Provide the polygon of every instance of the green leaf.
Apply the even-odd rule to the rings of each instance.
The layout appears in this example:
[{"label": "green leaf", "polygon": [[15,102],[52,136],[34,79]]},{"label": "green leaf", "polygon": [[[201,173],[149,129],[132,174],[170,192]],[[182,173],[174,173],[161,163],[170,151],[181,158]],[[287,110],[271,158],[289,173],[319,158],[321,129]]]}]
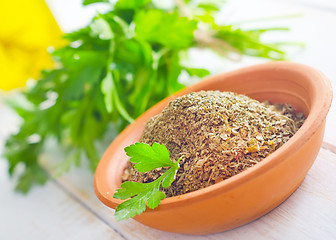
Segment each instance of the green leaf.
[{"label": "green leaf", "polygon": [[219,11],[219,6],[213,5],[215,4],[207,3],[202,3],[198,5],[198,7],[210,12],[215,11]]},{"label": "green leaf", "polygon": [[64,92],[63,98],[64,100],[68,100],[77,99],[83,96],[88,89],[85,89],[90,87],[95,83],[97,83],[100,79],[101,75],[103,71],[103,66],[99,66],[89,65],[87,67],[83,68],[83,70],[71,76],[71,80],[68,81],[69,85],[65,91]]},{"label": "green leaf", "polygon": [[125,108],[119,97],[117,90],[114,87],[112,94],[113,100],[116,107],[120,115],[121,116],[127,121],[130,123],[132,123],[134,120],[129,114]]},{"label": "green leaf", "polygon": [[31,165],[26,168],[25,171],[20,177],[16,187],[16,190],[23,193],[27,193],[31,188],[34,184],[42,185],[47,181],[49,177],[45,170],[40,167],[41,166],[35,165]]},{"label": "green leaf", "polygon": [[209,24],[213,26],[218,26],[215,24],[215,20],[214,16],[207,14],[199,14],[195,16],[196,19],[202,22]]},{"label": "green leaf", "polygon": [[121,184],[121,189],[117,189],[116,193],[114,195],[115,198],[121,199],[123,200],[134,196],[139,194],[139,192],[142,192],[148,189],[147,185],[143,183],[134,182],[130,182],[128,181]]},{"label": "green leaf", "polygon": [[142,7],[147,4],[151,2],[151,0],[118,0],[115,6],[116,9],[137,9]]},{"label": "green leaf", "polygon": [[172,167],[167,171],[167,175],[163,178],[162,185],[163,188],[168,188],[172,183],[175,179],[177,172],[179,168],[179,161],[182,159],[180,158],[175,164],[174,166],[170,166]]},{"label": "green leaf", "polygon": [[192,45],[194,36],[193,33],[197,26],[197,22],[189,19],[185,17],[181,17],[176,13],[168,13],[161,10],[151,9],[152,10],[142,11],[138,12],[135,16],[134,22],[135,24],[135,29],[137,37],[152,43],[158,43],[165,46],[177,49],[186,48]]},{"label": "green leaf", "polygon": [[130,218],[135,217],[133,216],[138,215],[140,214],[146,210],[146,203],[148,199],[149,198],[145,195],[139,195],[137,196],[132,198],[118,205],[115,212],[115,217],[117,221],[119,221]]},{"label": "green leaf", "polygon": [[83,5],[90,5],[91,4],[103,2],[104,3],[109,3],[109,0],[83,0]]},{"label": "green leaf", "polygon": [[161,200],[165,199],[166,196],[165,193],[164,193],[160,191],[155,191],[148,200],[147,202],[147,206],[152,209],[153,209],[159,206],[159,205],[161,201]]},{"label": "green leaf", "polygon": [[114,34],[111,30],[110,26],[107,21],[100,17],[96,19],[90,25],[91,32],[92,36],[97,37],[98,37],[103,40],[109,40],[113,38],[114,38]]},{"label": "green leaf", "polygon": [[140,214],[146,210],[146,205],[151,208],[155,208],[159,205],[161,200],[165,198],[165,194],[159,191],[160,184],[162,180],[163,176],[154,181],[150,183],[124,182],[121,186],[122,188],[117,190],[113,197],[120,199],[126,199],[132,197],[134,197],[118,205],[116,209],[115,216],[118,221],[129,218],[133,217],[136,215]]},{"label": "green leaf", "polygon": [[157,143],[154,143],[152,147],[144,143],[136,143],[125,148],[127,155],[131,157],[131,162],[137,163],[135,167],[136,167],[138,171],[149,171],[159,167],[170,167],[166,172],[154,181],[149,183],[127,182],[122,183],[121,188],[117,190],[113,197],[123,200],[129,198],[128,200],[118,205],[116,209],[115,216],[118,221],[133,217],[138,214],[140,214],[146,210],[146,206],[153,209],[159,206],[160,202],[167,196],[164,193],[160,191],[160,185],[165,188],[169,187],[174,180],[179,167],[180,158],[175,164],[169,158],[169,151],[165,146]]},{"label": "green leaf", "polygon": [[[134,72],[138,68],[144,67],[143,66],[143,65],[151,67],[153,62],[152,52],[152,48],[150,44],[149,43],[145,41],[141,41],[140,39],[123,39],[123,41],[119,43],[119,47],[115,50],[115,60],[121,63],[136,67],[136,68],[132,69]],[[131,58],[129,57],[132,56]]]},{"label": "green leaf", "polygon": [[104,103],[105,101],[107,111],[110,113],[114,110],[113,105],[113,99],[114,85],[111,72],[110,71],[102,81],[101,84],[101,90],[104,95]]},{"label": "green leaf", "polygon": [[[286,57],[285,52],[279,49],[277,45],[268,44],[264,43],[260,40],[262,33],[266,32],[266,29],[260,29],[244,31],[238,28],[234,28],[231,26],[220,26],[217,33],[215,37],[224,41],[240,52],[246,55],[256,56],[266,58],[277,60],[284,60]],[[283,28],[276,28],[273,30],[286,30]],[[228,49],[225,50],[228,51]]]},{"label": "green leaf", "polygon": [[202,78],[210,74],[211,73],[207,70],[202,68],[185,68],[185,69],[190,76],[196,76]]},{"label": "green leaf", "polygon": [[143,143],[136,143],[125,148],[125,153],[126,151],[127,156],[131,157],[130,160],[132,163],[136,163],[135,168],[140,172],[146,172],[161,167],[174,166],[174,163],[170,160],[169,153],[166,147],[162,144],[155,143],[151,146],[147,144]]},{"label": "green leaf", "polygon": [[180,58],[178,53],[176,52],[172,52],[169,55],[170,58],[165,58],[167,69],[167,73],[168,83],[169,83],[167,87],[169,95],[170,95],[175,92],[180,90],[185,87],[185,86],[178,81],[178,77],[179,77],[183,69],[179,62],[179,60]]}]

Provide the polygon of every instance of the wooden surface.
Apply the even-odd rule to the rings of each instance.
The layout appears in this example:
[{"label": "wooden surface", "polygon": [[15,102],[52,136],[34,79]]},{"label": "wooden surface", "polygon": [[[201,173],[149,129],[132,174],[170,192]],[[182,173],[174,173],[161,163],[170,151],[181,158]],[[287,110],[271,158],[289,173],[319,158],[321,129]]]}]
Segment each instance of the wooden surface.
[{"label": "wooden surface", "polygon": [[[97,200],[92,189],[92,174],[84,169],[73,169],[67,174],[50,182],[43,188],[36,187],[26,197],[12,191],[16,183],[7,176],[7,163],[0,159],[0,239],[141,239],[270,239],[336,239],[336,115],[335,100],[333,104],[327,119],[326,131],[323,146],[313,166],[300,187],[285,202],[265,216],[251,223],[233,230],[218,234],[198,237],[175,234],[154,230],[132,220],[116,222],[113,216],[113,210],[106,207]],[[336,79],[336,2],[329,0],[318,1],[314,0],[281,1],[277,0],[230,0],[219,17],[221,21],[233,22],[277,15],[294,14],[299,13],[303,15],[298,18],[274,21],[274,25],[290,26],[293,30],[289,33],[269,35],[269,39],[301,41],[306,43],[306,48],[293,54],[292,60],[314,66],[326,74],[332,82],[335,93]],[[227,71],[241,67],[265,61],[260,59],[244,58],[239,64],[221,60],[206,52],[192,52],[195,64],[208,66],[215,72]],[[19,120],[12,111],[2,104],[0,99],[0,154],[4,147],[4,140],[9,133],[16,131]],[[64,0],[57,1],[48,0],[49,4],[54,7],[55,14],[59,19],[68,11],[61,12],[66,6]],[[47,166],[50,158],[62,158],[55,149],[50,149],[48,154],[44,157],[44,161]],[[63,22],[63,25],[70,25],[66,28],[72,30],[71,24]],[[79,9],[77,14],[82,14]]]}]

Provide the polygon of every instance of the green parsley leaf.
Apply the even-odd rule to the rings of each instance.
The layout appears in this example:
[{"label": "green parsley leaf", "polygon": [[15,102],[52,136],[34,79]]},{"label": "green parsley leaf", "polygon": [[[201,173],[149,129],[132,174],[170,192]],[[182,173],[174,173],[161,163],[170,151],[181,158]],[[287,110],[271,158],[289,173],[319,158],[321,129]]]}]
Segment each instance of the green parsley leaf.
[{"label": "green parsley leaf", "polygon": [[210,74],[208,70],[201,68],[185,68],[185,69],[190,76],[204,77]]},{"label": "green parsley leaf", "polygon": [[164,188],[168,188],[172,183],[175,180],[177,172],[179,168],[179,164],[178,164],[181,159],[181,158],[172,166],[171,167],[166,173],[167,173],[167,176],[164,177],[162,183],[162,187]]},{"label": "green parsley leaf", "polygon": [[20,180],[16,187],[16,190],[22,192],[22,193],[26,193],[30,190],[31,186],[31,182],[41,185],[45,184],[49,177],[45,170],[40,167],[40,166],[36,164],[37,165],[30,165],[25,171],[23,175],[21,175]]},{"label": "green parsley leaf", "polygon": [[193,33],[197,27],[197,22],[193,20],[190,20],[186,17],[181,17],[176,13],[171,13],[156,9],[149,9],[151,10],[142,11],[138,12],[135,16],[134,23],[135,21],[135,29],[137,37],[152,43],[158,43],[164,46],[179,49],[188,47],[192,44],[194,36]]},{"label": "green parsley leaf", "polygon": [[146,172],[161,167],[168,167],[176,165],[170,160],[169,152],[166,147],[162,144],[155,143],[151,146],[147,144],[143,143],[136,143],[125,148],[126,155],[130,157],[130,161],[135,164],[135,168],[140,172]]},{"label": "green parsley leaf", "polygon": [[113,91],[114,85],[112,77],[112,73],[110,71],[102,81],[101,86],[101,90],[104,95],[104,99],[106,106],[108,112],[113,112],[114,108],[113,103]]},{"label": "green parsley leaf", "polygon": [[100,39],[105,40],[109,40],[113,38],[114,38],[114,34],[111,29],[107,21],[100,17],[100,18],[95,19],[90,25],[91,32],[92,36],[98,36]]},{"label": "green parsley leaf", "polygon": [[101,2],[106,3],[110,2],[108,1],[110,0],[83,0],[83,5],[88,5]]},{"label": "green parsley leaf", "polygon": [[121,188],[117,190],[113,197],[124,200],[124,199],[128,199],[117,206],[115,216],[118,221],[133,217],[140,214],[146,210],[146,206],[153,209],[159,206],[160,202],[167,196],[164,193],[160,191],[160,185],[165,188],[169,187],[174,180],[175,180],[176,174],[179,168],[179,163],[180,159],[175,163],[170,160],[168,149],[163,145],[156,143],[154,143],[152,147],[144,143],[136,143],[125,148],[127,155],[131,157],[130,161],[137,164],[135,165],[138,171],[150,171],[158,167],[171,167],[157,179],[152,182],[148,183],[129,182],[129,181],[122,183]]},{"label": "green parsley leaf", "polygon": [[115,8],[118,9],[136,9],[145,5],[152,1],[150,0],[120,0],[116,3]]}]

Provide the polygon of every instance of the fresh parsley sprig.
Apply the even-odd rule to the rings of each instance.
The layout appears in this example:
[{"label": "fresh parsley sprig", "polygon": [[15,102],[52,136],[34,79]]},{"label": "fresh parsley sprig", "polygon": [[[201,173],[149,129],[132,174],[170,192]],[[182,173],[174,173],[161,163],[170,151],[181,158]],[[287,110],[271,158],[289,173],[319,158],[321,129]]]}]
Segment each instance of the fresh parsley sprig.
[{"label": "fresh parsley sprig", "polygon": [[130,157],[130,161],[135,164],[135,168],[140,172],[147,172],[162,167],[170,167],[161,176],[152,182],[146,183],[131,182],[129,181],[122,183],[121,188],[117,190],[113,197],[122,200],[130,198],[130,199],[118,205],[116,209],[115,216],[118,221],[133,217],[140,214],[146,210],[146,206],[152,209],[158,207],[160,203],[166,196],[164,192],[160,191],[160,186],[167,189],[172,183],[175,180],[176,174],[179,168],[179,163],[180,159],[175,163],[171,161],[168,149],[162,144],[155,143],[151,146],[144,143],[136,143],[125,148],[126,154]]}]

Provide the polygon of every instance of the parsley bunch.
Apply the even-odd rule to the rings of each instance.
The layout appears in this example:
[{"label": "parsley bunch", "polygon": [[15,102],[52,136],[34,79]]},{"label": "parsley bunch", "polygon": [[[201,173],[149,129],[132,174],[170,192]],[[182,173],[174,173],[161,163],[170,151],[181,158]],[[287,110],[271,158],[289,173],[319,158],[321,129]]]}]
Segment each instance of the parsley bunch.
[{"label": "parsley bunch", "polygon": [[263,43],[260,39],[263,33],[273,29],[257,29],[245,31],[230,25],[218,25],[213,18],[221,6],[221,1],[197,0],[174,0],[175,4],[166,8],[159,6],[160,1],[148,0],[120,0],[113,4],[106,0],[84,0],[84,5],[104,1],[110,10],[102,14],[98,14],[87,27],[65,35],[68,45],[54,51],[52,55],[56,64],[56,69],[42,71],[42,78],[33,86],[25,90],[23,94],[27,104],[13,106],[16,111],[24,120],[18,133],[11,136],[6,142],[5,155],[9,164],[9,172],[12,176],[19,165],[24,166],[18,177],[17,191],[26,192],[35,184],[44,184],[49,177],[40,162],[39,158],[49,139],[54,139],[66,150],[67,156],[59,166],[59,173],[67,171],[72,165],[80,166],[82,157],[86,157],[92,170],[96,168],[101,152],[97,150],[99,144],[105,146],[103,139],[108,135],[111,129],[121,130],[151,106],[185,86],[178,81],[182,72],[191,76],[204,77],[210,73],[205,69],[191,68],[181,63],[182,58],[190,48],[209,48],[225,57],[228,53],[243,54],[273,59],[283,59],[286,54],[275,45]]}]

